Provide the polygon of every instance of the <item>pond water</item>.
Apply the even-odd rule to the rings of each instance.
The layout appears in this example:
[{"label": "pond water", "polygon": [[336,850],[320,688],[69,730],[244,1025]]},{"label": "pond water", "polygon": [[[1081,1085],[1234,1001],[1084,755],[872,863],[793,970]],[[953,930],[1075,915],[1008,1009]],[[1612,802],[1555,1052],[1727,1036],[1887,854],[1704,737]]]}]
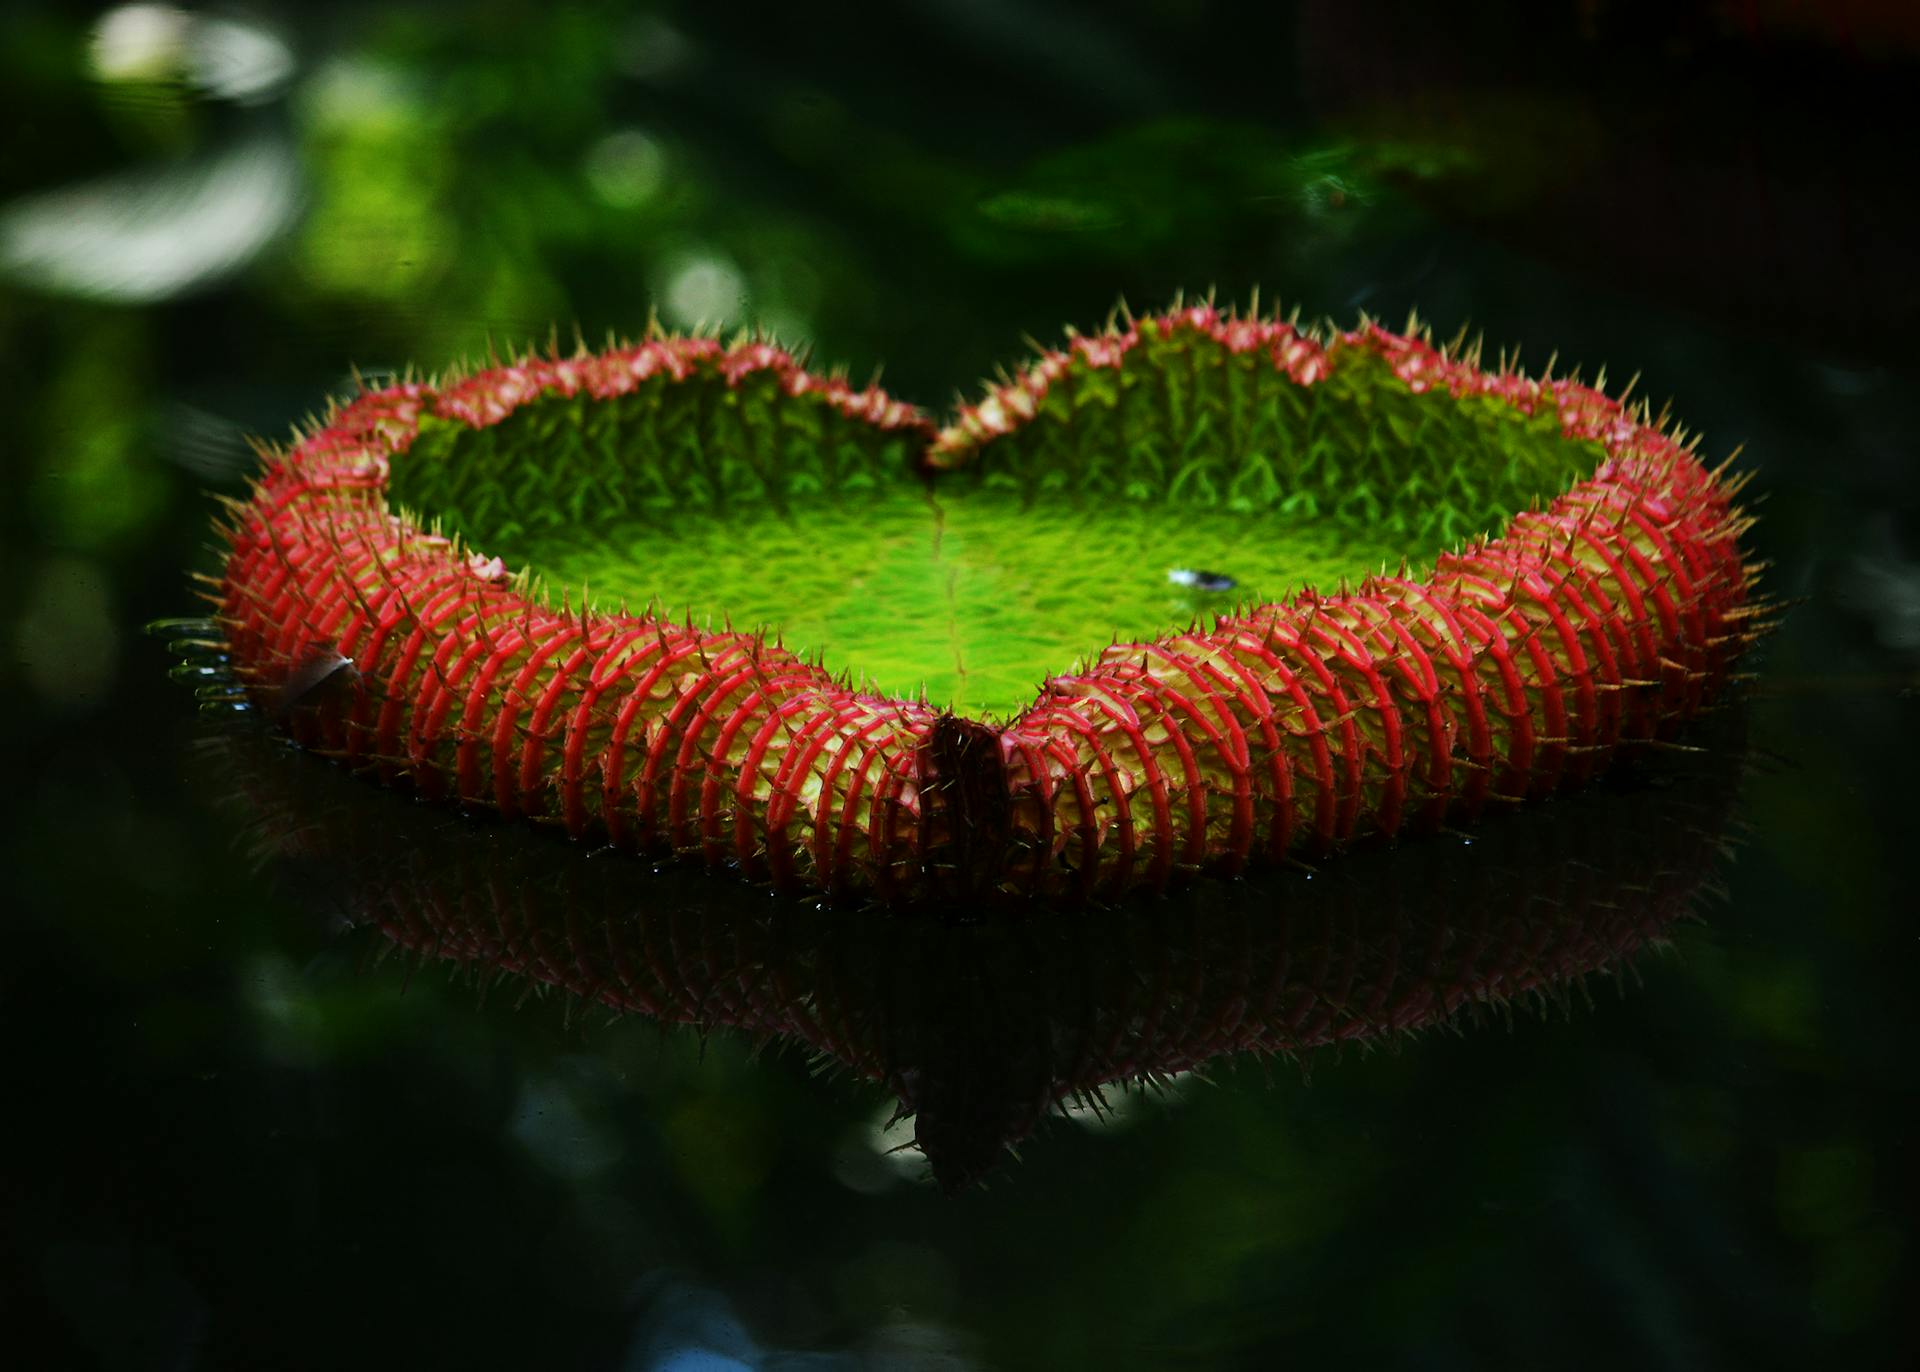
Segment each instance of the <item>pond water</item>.
[{"label": "pond water", "polygon": [[[0,106],[14,131],[0,175],[0,384],[16,427],[5,461],[8,950],[0,990],[13,1057],[0,1306],[57,1367],[452,1365],[673,1369],[1373,1366],[1900,1366],[1913,1345],[1916,934],[1909,885],[1920,740],[1920,429],[1912,191],[1856,133],[1871,126],[1911,139],[1912,32],[1862,6],[1855,26],[1549,6],[1533,31],[1305,3],[1229,33],[1201,6],[1023,19],[991,6],[910,9],[891,32],[838,33],[803,17],[564,11],[490,28],[426,8],[368,8],[350,25],[151,8],[2,20]],[[1256,284],[1345,323],[1368,310],[1626,375],[1754,477],[1752,546],[1785,613],[1726,710],[1587,789],[1474,826],[1117,907],[968,922],[830,909],[387,793],[281,743],[191,627],[148,638],[148,620],[196,617],[214,496],[241,495],[251,451],[354,383],[561,331],[765,320],[932,411],[1038,337],[1209,284],[1242,300]],[[1117,522],[1141,579],[1118,587],[1061,569],[1073,521],[941,533],[907,495],[821,540],[818,638],[893,650],[901,680],[960,644],[938,692],[1003,710],[1086,634],[1214,608],[1167,570],[1204,567],[1261,593],[1352,548],[1267,547],[1234,515]],[[795,603],[687,537],[651,584],[666,603],[759,617]],[[1052,636],[981,664],[998,602],[1020,603]],[[891,639],[892,597],[954,609],[935,643]],[[792,529],[742,521],[711,533],[776,545]]]}]

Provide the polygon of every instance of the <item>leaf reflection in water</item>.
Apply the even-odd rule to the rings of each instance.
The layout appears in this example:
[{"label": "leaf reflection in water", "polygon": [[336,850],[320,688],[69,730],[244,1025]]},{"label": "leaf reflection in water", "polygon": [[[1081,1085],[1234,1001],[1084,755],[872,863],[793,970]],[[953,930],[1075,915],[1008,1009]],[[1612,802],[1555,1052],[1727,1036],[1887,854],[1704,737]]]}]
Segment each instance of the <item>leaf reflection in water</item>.
[{"label": "leaf reflection in water", "polygon": [[1719,716],[1691,749],[1651,752],[1589,789],[1490,819],[1478,832],[1353,850],[1319,868],[1232,882],[1197,880],[1165,897],[1106,908],[970,920],[963,911],[890,912],[809,905],[673,866],[654,871],[619,854],[588,855],[577,845],[367,790],[319,759],[290,752],[250,719],[210,727],[224,779],[246,802],[258,851],[283,868],[326,872],[330,912],[426,958],[562,989],[580,1001],[703,1032],[728,1028],[761,1043],[789,1044],[892,1092],[940,1186],[958,1191],[990,1172],[1051,1113],[1111,1115],[1123,1089],[1156,1088],[1228,1054],[1302,1056],[1329,1045],[1392,1038],[1491,1006],[1562,997],[1587,974],[1618,969],[1699,906],[1724,855],[1746,757],[1739,711]]}]

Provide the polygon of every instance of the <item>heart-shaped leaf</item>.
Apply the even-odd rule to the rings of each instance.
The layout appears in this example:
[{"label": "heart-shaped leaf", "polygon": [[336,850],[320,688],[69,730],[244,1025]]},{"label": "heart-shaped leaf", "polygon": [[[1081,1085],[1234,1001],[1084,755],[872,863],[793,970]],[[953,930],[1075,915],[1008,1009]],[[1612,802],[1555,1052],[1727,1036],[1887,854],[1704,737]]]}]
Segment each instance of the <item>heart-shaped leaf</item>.
[{"label": "heart-shaped leaf", "polygon": [[[544,359],[365,394],[274,461],[232,520],[219,617],[249,684],[284,708],[298,736],[382,777],[651,851],[692,852],[778,885],[894,899],[1089,898],[1426,825],[1587,777],[1620,745],[1657,737],[1711,698],[1757,623],[1732,487],[1650,417],[1575,381],[1538,379],[1371,325],[1331,338],[1202,306],[1117,324],[1045,355],[938,431],[911,406],[807,372],[769,343],[661,337],[596,355]],[[287,696],[318,657],[352,664],[312,698]]]}]

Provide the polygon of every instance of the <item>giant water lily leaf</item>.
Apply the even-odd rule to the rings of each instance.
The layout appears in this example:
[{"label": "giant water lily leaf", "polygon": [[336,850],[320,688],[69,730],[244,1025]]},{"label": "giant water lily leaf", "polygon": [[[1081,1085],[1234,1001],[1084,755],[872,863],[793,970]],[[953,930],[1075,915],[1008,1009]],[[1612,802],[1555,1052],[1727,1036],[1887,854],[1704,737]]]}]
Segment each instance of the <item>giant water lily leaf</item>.
[{"label": "giant water lily leaf", "polygon": [[[941,429],[886,395],[808,373],[771,344],[674,338],[367,393],[276,460],[226,529],[232,551],[217,592],[223,629],[252,688],[284,709],[297,735],[380,777],[649,851],[683,852],[779,885],[898,900],[1091,899],[1441,823],[1587,779],[1620,747],[1660,737],[1712,700],[1756,624],[1734,487],[1652,417],[1571,379],[1537,379],[1371,325],[1336,336],[1198,307],[1122,323],[1047,354]],[[331,664],[325,692],[301,688],[316,661]]]}]

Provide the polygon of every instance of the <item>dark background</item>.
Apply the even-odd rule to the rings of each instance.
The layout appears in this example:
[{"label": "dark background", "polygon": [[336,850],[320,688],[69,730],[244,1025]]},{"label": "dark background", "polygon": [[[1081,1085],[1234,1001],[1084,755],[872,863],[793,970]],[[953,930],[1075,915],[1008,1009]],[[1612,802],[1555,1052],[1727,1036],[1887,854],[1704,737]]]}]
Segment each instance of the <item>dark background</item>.
[{"label": "dark background", "polygon": [[[9,1073],[2,1300],[9,1330],[52,1335],[61,1366],[162,1367],[412,1362],[583,1367],[1221,1365],[1898,1366],[1912,1350],[1915,927],[1911,907],[1920,639],[1914,139],[1920,24],[1897,3],[1427,5],[1147,3],[1039,6],[932,0],[894,7],[416,5],[104,11],[15,3],[0,20],[0,622],[10,936],[0,966]],[[209,569],[207,493],[239,489],[254,434],[276,438],[363,372],[434,366],[559,335],[759,321],[935,410],[1025,345],[1185,289],[1243,302],[1252,290],[1312,316],[1422,318],[1624,377],[1757,474],[1766,589],[1792,610],[1755,660],[1745,835],[1717,901],[1619,994],[1297,1070],[1232,1066],[1099,1130],[1056,1122],[986,1189],[947,1199],[881,1155],[882,1092],[721,1034],[704,1041],[475,992],[334,935],[249,856],[232,800],[193,760],[204,725],[144,621],[194,611],[184,574]]]}]

